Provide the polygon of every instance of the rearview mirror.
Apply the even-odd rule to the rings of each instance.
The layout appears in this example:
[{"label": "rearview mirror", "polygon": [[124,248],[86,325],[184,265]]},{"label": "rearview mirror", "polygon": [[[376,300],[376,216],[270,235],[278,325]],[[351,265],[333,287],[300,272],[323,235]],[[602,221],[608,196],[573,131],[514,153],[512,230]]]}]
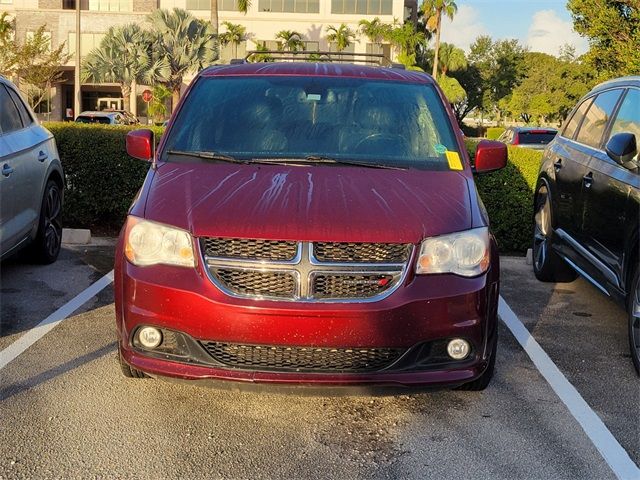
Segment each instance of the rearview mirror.
[{"label": "rearview mirror", "polygon": [[126,149],[128,154],[133,157],[142,160],[151,162],[153,159],[154,135],[152,131],[148,129],[141,129],[139,130],[134,130],[128,133],[126,137]]},{"label": "rearview mirror", "polygon": [[507,162],[508,156],[507,145],[501,142],[488,140],[483,140],[478,143],[475,156],[475,164],[474,173],[485,173],[497,170],[505,167]]},{"label": "rearview mirror", "polygon": [[614,135],[610,138],[605,147],[608,156],[617,163],[629,169],[636,169],[638,166],[633,160],[638,153],[635,135],[627,132],[623,132]]}]

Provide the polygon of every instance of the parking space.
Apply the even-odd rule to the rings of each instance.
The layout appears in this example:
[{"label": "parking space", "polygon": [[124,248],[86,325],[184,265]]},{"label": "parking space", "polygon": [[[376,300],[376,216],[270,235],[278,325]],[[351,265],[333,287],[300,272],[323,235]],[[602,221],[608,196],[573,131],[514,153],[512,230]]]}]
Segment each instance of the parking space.
[{"label": "parking space", "polygon": [[[0,446],[0,478],[180,478],[267,478],[280,477],[377,478],[616,478],[612,470],[505,326],[501,324],[496,377],[485,393],[448,391],[390,397],[326,397],[211,389],[162,381],[124,379],[115,360],[115,332],[111,287],[106,288],[61,324],[0,370]],[[628,357],[624,312],[582,280],[562,285],[537,283],[522,258],[503,258],[502,296],[559,368],[599,416],[636,464],[640,461],[637,412],[640,401],[638,382]],[[109,271],[114,248],[107,244],[65,250],[59,262],[46,268],[14,262],[2,265],[1,351],[43,319]]]}]

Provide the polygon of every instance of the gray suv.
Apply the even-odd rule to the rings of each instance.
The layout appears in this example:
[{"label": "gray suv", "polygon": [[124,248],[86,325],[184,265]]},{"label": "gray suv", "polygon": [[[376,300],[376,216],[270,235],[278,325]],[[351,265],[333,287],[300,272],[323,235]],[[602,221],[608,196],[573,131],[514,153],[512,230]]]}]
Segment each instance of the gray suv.
[{"label": "gray suv", "polygon": [[52,263],[57,259],[60,249],[62,233],[63,173],[55,142],[51,133],[39,124],[31,110],[21,97],[14,85],[0,75],[0,258],[5,258],[23,248],[29,246],[32,250],[33,258],[42,263]]}]

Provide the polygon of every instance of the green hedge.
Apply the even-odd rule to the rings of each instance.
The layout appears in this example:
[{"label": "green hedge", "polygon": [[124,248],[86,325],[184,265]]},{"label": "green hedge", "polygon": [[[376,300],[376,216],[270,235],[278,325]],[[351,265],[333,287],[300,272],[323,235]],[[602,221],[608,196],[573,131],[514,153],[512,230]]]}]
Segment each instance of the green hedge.
[{"label": "green hedge", "polygon": [[[53,133],[66,177],[64,215],[63,221],[65,226],[75,228],[89,228],[100,233],[115,233],[121,225],[132,200],[142,184],[149,167],[148,163],[131,158],[126,154],[125,137],[127,132],[138,127],[111,126],[57,122],[48,122],[43,125]],[[154,126],[158,139],[163,129]]]},{"label": "green hedge", "polygon": [[[499,171],[476,176],[476,185],[490,218],[492,230],[497,239],[500,251],[504,253],[515,253],[524,254],[531,245],[533,229],[532,215],[533,209],[533,195],[542,158],[542,152],[524,148],[508,147],[509,155],[509,160],[506,167]],[[472,159],[478,142],[467,140],[466,145]]]},{"label": "green hedge", "polygon": [[488,127],[486,131],[486,138],[490,140],[495,140],[505,131],[505,127]]}]

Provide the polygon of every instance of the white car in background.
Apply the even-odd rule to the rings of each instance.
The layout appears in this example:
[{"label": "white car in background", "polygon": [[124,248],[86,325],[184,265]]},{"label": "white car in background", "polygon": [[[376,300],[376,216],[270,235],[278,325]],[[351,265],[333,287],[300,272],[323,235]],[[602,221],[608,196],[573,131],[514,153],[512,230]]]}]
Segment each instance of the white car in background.
[{"label": "white car in background", "polygon": [[32,249],[33,258],[42,263],[53,263],[57,258],[61,249],[63,195],[64,175],[53,135],[37,121],[36,117],[10,81],[0,75],[0,256],[2,260],[26,246]]}]

